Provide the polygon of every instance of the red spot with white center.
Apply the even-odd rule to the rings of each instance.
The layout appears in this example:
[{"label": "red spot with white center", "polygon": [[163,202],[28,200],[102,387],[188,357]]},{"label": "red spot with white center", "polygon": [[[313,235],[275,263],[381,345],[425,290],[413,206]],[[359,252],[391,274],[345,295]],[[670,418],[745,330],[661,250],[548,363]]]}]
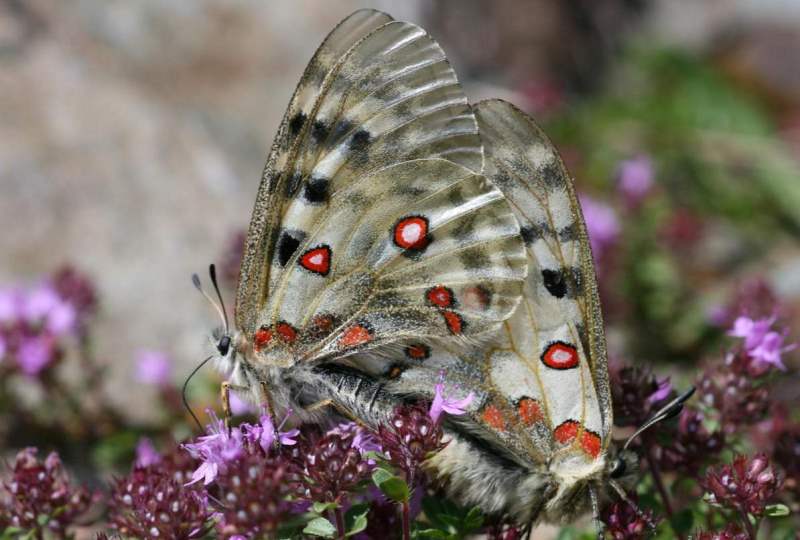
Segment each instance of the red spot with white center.
[{"label": "red spot with white center", "polygon": [[406,356],[414,360],[424,360],[430,357],[430,348],[423,344],[413,344],[408,346],[405,350]]},{"label": "red spot with white center", "polygon": [[518,402],[518,413],[523,423],[529,426],[544,419],[539,402],[533,398],[525,397]]},{"label": "red spot with white center", "polygon": [[273,334],[269,328],[265,327],[261,327],[255,332],[254,339],[254,347],[256,351],[259,351],[271,341]]},{"label": "red spot with white center", "polygon": [[541,359],[544,364],[551,368],[560,370],[571,369],[577,367],[579,362],[578,352],[573,345],[559,341],[550,344],[542,355]]},{"label": "red spot with white center", "polygon": [[462,333],[464,328],[465,324],[461,316],[454,312],[450,311],[444,311],[443,314],[446,324],[451,333],[457,335]]},{"label": "red spot with white center", "polygon": [[361,325],[356,325],[346,329],[339,339],[339,346],[347,348],[354,347],[365,344],[371,341],[373,338],[371,331],[365,326]]},{"label": "red spot with white center", "polygon": [[426,293],[427,300],[433,305],[444,308],[451,307],[454,302],[454,295],[452,290],[443,286],[436,286],[429,289]]},{"label": "red spot with white center", "polygon": [[485,423],[494,429],[500,431],[505,431],[506,427],[506,423],[503,415],[499,408],[493,405],[487,405],[484,409],[481,415],[482,418]]},{"label": "red spot with white center", "polygon": [[331,253],[330,247],[326,245],[322,245],[305,252],[299,259],[299,264],[304,268],[310,271],[324,276],[327,275],[330,269]]},{"label": "red spot with white center", "polygon": [[395,225],[394,229],[393,238],[396,245],[404,249],[422,249],[426,247],[428,243],[428,220],[420,216],[410,216],[402,219]]},{"label": "red spot with white center", "polygon": [[297,330],[289,324],[284,322],[279,322],[275,327],[276,331],[283,341],[288,343],[292,343],[296,341],[297,337]]},{"label": "red spot with white center", "polygon": [[573,420],[567,420],[555,428],[554,433],[554,438],[561,444],[570,444],[576,437],[580,428],[580,424]]}]

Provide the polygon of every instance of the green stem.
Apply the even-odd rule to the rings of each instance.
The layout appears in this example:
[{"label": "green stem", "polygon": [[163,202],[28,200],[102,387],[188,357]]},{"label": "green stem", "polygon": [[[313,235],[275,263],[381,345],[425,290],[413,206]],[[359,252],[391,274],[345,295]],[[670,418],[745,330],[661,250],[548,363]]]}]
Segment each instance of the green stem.
[{"label": "green stem", "polygon": [[750,519],[748,513],[744,509],[740,508],[739,512],[742,518],[742,521],[744,525],[750,540],[757,540],[757,532]]},{"label": "green stem", "polygon": [[[652,446],[648,446],[648,450],[646,456],[647,463],[654,481],[663,503],[667,515],[671,522],[674,515],[674,512],[669,495],[663,482],[660,470],[657,460],[653,453]],[[682,540],[684,539],[683,535],[673,529],[678,539]]]}]

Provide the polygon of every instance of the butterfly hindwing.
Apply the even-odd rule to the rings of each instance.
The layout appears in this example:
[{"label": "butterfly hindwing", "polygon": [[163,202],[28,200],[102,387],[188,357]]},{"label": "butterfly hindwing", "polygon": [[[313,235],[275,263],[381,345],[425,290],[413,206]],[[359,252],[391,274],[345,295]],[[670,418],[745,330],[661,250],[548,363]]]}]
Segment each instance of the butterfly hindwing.
[{"label": "butterfly hindwing", "polygon": [[[475,118],[441,49],[423,30],[409,23],[388,22],[358,38],[332,65],[330,42],[348,42],[334,35],[349,24],[345,20],[325,42],[310,65],[292,101],[266,167],[247,240],[237,299],[237,324],[253,344],[264,362],[282,364],[341,356],[414,336],[426,338],[467,337],[491,331],[515,309],[527,265],[517,222],[503,194],[480,174],[484,156]],[[485,290],[485,301],[476,306],[467,301],[474,286]],[[370,25],[358,24],[359,32]]]},{"label": "butterfly hindwing", "polygon": [[604,336],[591,253],[582,216],[571,181],[554,146],[528,116],[506,102],[494,100],[479,103],[475,108],[484,143],[486,176],[496,184],[512,206],[526,246],[528,273],[521,303],[513,315],[504,322],[497,341],[465,353],[434,346],[419,362],[410,358],[403,360],[404,371],[388,387],[395,393],[431,395],[432,382],[441,370],[446,372],[447,394],[460,399],[470,390],[476,395],[469,412],[484,429],[482,437],[495,443],[494,448],[510,452],[527,467],[540,470],[559,456],[590,462],[601,455],[610,440],[611,415]]},{"label": "butterfly hindwing", "polygon": [[528,277],[519,309],[505,324],[505,343],[487,353],[495,403],[484,404],[482,419],[489,427],[504,425],[517,446],[529,439],[533,441],[539,455],[574,457],[590,461],[600,456],[609,444],[612,421],[604,332],[593,261],[583,218],[572,182],[555,148],[540,128],[526,115],[510,104],[499,100],[480,102],[475,108],[487,156],[485,174],[499,187],[510,202],[520,223],[529,265]]}]

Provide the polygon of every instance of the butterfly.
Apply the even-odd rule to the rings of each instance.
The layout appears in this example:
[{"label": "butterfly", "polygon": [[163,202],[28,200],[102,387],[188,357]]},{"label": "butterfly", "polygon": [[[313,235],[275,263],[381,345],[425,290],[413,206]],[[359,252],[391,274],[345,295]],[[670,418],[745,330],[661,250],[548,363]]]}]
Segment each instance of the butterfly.
[{"label": "butterfly", "polygon": [[[277,411],[292,408],[301,419],[305,414],[295,389],[315,386],[319,365],[347,365],[354,356],[384,357],[423,340],[429,343],[447,341],[464,349],[500,327],[518,305],[527,267],[519,226],[507,198],[482,175],[483,149],[475,116],[441,48],[421,28],[373,10],[361,10],[341,22],[322,43],[303,74],[278,131],[263,174],[245,244],[236,299],[236,333],[226,331],[217,344],[223,366],[232,372],[231,383],[263,402],[269,400]],[[474,291],[481,291],[481,302],[472,305],[456,301]]]},{"label": "butterfly", "polygon": [[367,425],[379,426],[397,405],[414,398],[430,398],[440,372],[446,372],[449,394],[475,394],[467,415],[448,419],[444,427],[451,442],[429,462],[456,499],[521,523],[569,520],[592,505],[597,516],[598,494],[630,468],[630,454],[611,455],[612,414],[602,316],[586,229],[571,180],[554,146],[527,115],[499,99],[470,106],[441,48],[423,29],[374,10],[359,10],[344,20],[328,35],[307,66],[280,125],[262,176],[245,244],[236,298],[235,333],[226,329],[217,336],[218,364],[230,374],[231,387],[278,412],[291,409],[301,421],[319,421],[326,413],[315,404],[326,403]]}]

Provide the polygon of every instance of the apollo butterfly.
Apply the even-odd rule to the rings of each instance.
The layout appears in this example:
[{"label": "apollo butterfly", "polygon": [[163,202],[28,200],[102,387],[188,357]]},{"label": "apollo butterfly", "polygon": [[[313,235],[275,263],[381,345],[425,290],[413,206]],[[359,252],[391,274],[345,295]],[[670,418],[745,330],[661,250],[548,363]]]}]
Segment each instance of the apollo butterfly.
[{"label": "apollo butterfly", "polygon": [[292,409],[301,421],[319,419],[315,402],[332,402],[366,425],[379,426],[404,399],[431,398],[441,371],[447,372],[448,395],[475,394],[467,414],[444,424],[450,443],[429,462],[454,498],[524,524],[571,519],[593,502],[597,516],[597,493],[624,469],[626,455],[612,459],[609,447],[612,418],[603,327],[592,259],[581,211],[570,179],[554,147],[530,118],[509,104],[495,99],[470,106],[441,48],[421,28],[373,10],[360,10],[343,20],[322,43],[303,74],[279,128],[261,180],[245,244],[236,299],[236,334],[223,336],[218,347],[235,389],[280,410]]}]

